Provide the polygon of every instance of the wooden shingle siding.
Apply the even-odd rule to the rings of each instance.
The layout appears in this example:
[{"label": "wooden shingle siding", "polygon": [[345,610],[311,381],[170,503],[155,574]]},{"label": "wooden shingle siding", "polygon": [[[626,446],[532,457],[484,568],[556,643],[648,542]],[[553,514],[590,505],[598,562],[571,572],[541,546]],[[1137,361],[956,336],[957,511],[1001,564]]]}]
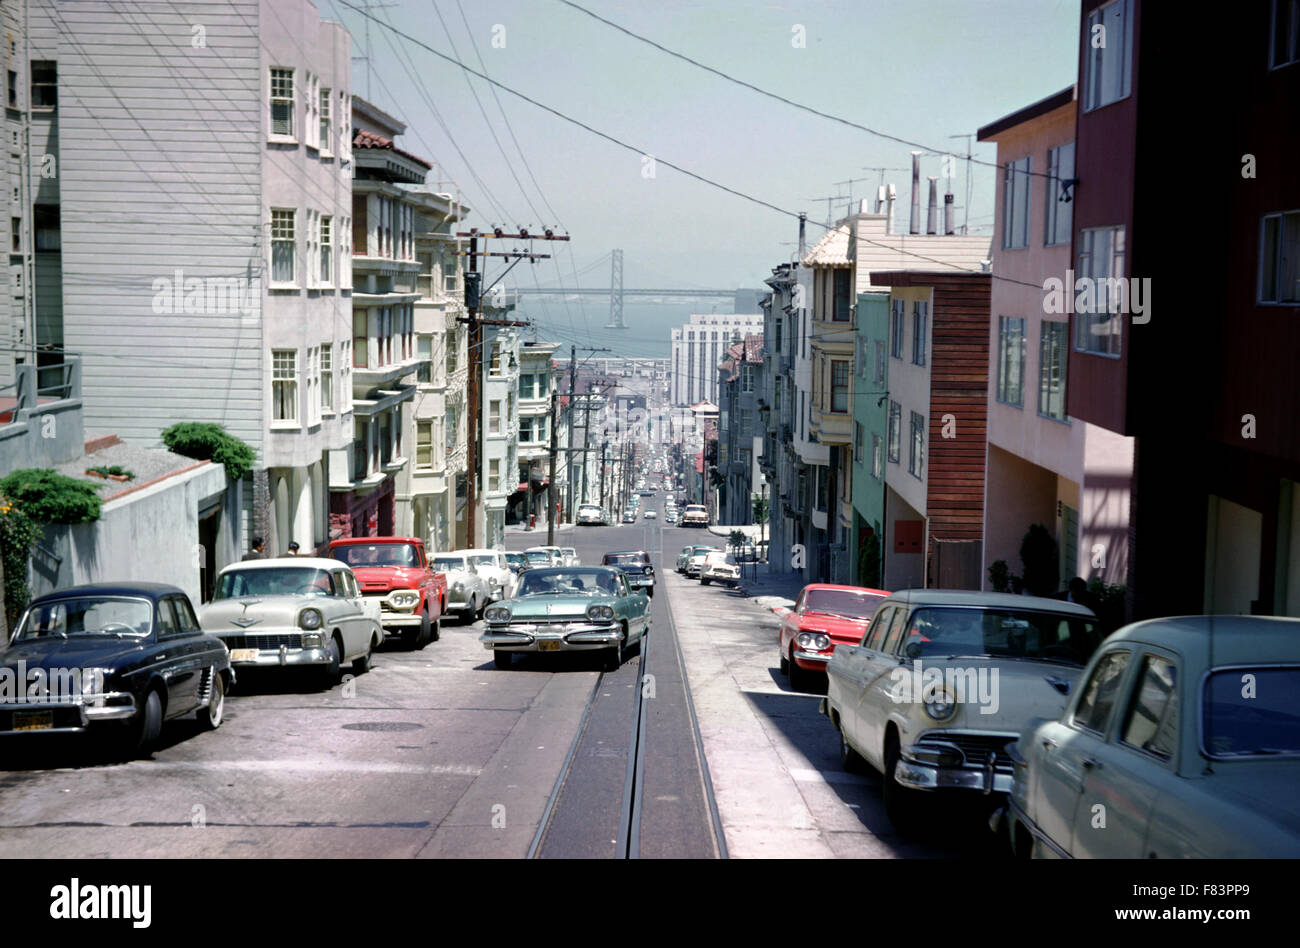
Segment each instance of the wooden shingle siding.
[{"label": "wooden shingle siding", "polygon": [[[155,307],[156,281],[183,278],[265,279],[261,212],[262,156],[261,62],[258,0],[195,3],[143,2],[124,6],[86,0],[33,1],[31,15],[45,48],[39,55],[57,61],[59,78],[58,124],[65,348],[82,355],[86,433],[114,432],[139,443],[156,443],[159,431],[178,421],[215,421],[262,453],[263,342],[259,323],[260,295],[253,294],[255,315],[169,312],[170,303]],[[204,49],[191,45],[196,23],[206,30]]]},{"label": "wooden shingle siding", "polygon": [[[989,277],[982,276],[950,276],[931,274],[924,279],[934,287],[931,356],[931,392],[928,434],[927,510],[930,536],[945,540],[978,540],[982,538],[986,453],[990,299]],[[943,438],[944,414],[955,416],[956,438]]]}]

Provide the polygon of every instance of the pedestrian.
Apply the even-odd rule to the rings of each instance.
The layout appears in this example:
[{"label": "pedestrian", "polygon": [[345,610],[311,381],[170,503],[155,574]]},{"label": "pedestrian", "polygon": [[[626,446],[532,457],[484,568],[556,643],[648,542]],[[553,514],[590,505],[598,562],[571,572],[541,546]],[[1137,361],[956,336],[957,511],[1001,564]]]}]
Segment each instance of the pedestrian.
[{"label": "pedestrian", "polygon": [[1087,584],[1083,578],[1076,576],[1069,581],[1067,589],[1066,601],[1077,603],[1091,610],[1097,615],[1100,605],[1098,598],[1088,591]]},{"label": "pedestrian", "polygon": [[299,551],[300,547],[298,541],[291,541],[288,545],[286,556],[300,556]]},{"label": "pedestrian", "polygon": [[251,551],[243,556],[241,560],[252,560],[266,558],[264,538],[259,536],[253,538],[251,545]]}]

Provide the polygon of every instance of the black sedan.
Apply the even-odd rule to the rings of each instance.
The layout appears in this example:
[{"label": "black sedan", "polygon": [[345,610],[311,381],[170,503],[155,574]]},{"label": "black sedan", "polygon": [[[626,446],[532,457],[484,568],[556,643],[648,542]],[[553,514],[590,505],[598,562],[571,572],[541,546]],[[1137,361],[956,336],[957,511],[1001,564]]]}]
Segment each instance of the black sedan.
[{"label": "black sedan", "polygon": [[649,553],[643,550],[610,552],[603,555],[602,565],[616,568],[624,573],[631,588],[644,590],[648,596],[653,597],[655,584],[654,570]]},{"label": "black sedan", "polygon": [[132,756],[147,752],[159,739],[164,721],[194,713],[205,727],[213,730],[222,723],[225,693],[235,681],[227,649],[219,639],[202,631],[185,591],[170,585],[151,583],[111,583],[71,587],[39,597],[25,610],[0,658],[0,734],[80,733],[88,730],[118,739],[121,749]]}]

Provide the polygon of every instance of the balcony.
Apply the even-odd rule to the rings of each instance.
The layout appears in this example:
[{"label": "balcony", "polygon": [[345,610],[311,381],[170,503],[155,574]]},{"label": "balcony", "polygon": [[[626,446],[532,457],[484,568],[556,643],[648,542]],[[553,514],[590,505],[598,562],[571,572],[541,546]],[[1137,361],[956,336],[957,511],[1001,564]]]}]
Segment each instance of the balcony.
[{"label": "balcony", "polygon": [[420,359],[414,354],[408,359],[399,361],[395,360],[385,365],[377,366],[353,366],[353,382],[355,389],[365,391],[375,387],[388,385],[418,370]]}]

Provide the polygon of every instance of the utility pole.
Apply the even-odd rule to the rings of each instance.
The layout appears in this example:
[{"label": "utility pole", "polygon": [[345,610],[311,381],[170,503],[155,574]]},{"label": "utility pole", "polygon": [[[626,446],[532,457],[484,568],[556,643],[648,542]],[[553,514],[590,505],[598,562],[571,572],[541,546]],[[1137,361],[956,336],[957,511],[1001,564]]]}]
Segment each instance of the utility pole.
[{"label": "utility pole", "polygon": [[558,439],[556,426],[558,398],[558,387],[551,395],[550,420],[550,448],[549,452],[550,472],[547,493],[547,545],[554,545],[555,520],[556,466],[558,447]]},{"label": "utility pole", "polygon": [[[457,232],[456,237],[469,237],[469,268],[465,275],[465,301],[469,316],[458,319],[468,324],[467,461],[466,484],[466,537],[472,548],[480,545],[476,530],[479,468],[481,464],[480,388],[483,371],[481,329],[484,321],[479,319],[481,296],[487,291],[482,288],[482,275],[478,271],[478,256],[512,258],[516,263],[522,259],[549,259],[551,255],[528,252],[478,252],[478,239],[549,240],[569,240],[569,235],[557,235],[547,228],[542,235],[533,235],[523,228],[517,233],[506,233],[498,226],[490,235],[473,228],[466,232]],[[487,324],[501,326],[528,326],[526,321],[490,320]]]},{"label": "utility pole", "polygon": [[573,480],[572,459],[574,443],[575,413],[575,404],[574,400],[576,380],[576,345],[571,345],[571,356],[568,410],[569,414],[568,441],[566,456],[566,498],[565,511],[571,518],[573,502]]}]

